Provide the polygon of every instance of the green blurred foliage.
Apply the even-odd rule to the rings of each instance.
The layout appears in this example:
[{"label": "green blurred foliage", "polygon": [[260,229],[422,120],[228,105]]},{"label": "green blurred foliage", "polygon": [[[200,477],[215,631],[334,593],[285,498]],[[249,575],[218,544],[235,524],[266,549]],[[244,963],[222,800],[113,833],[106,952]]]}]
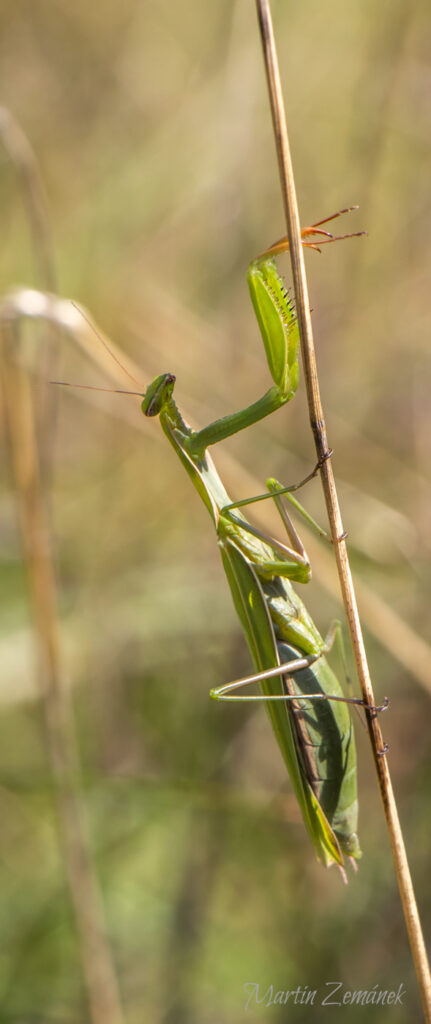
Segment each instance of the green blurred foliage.
[{"label": "green blurred foliage", "polygon": [[[376,1010],[380,1024],[418,1020],[419,1004],[368,743],[358,727],[362,862],[348,889],[315,863],[264,714],[210,705],[208,689],[249,670],[208,518],[158,429],[141,422],[138,400],[70,391],[58,393],[52,507],[59,570],[63,649],[77,717],[87,805],[127,1024],[229,1024],[240,1020],[327,1021],[326,1007],[244,1005],[247,981],[284,990],[302,985],[325,994],[325,982],[340,980],[346,989],[407,989],[403,1007]],[[0,47],[1,102],[16,115],[35,150],[48,197],[60,292],[85,304],[103,328],[142,365],[143,384],[160,371],[176,372],[178,402],[201,425],[256,398],[268,386],[263,354],[246,292],[245,271],[250,258],[283,233],[282,210],[255,11],[252,1],[104,0],[104,4],[2,0]],[[340,231],[367,229],[370,235],[307,256],[322,389],[355,571],[422,634],[426,634],[429,587],[430,305],[430,11],[424,0],[282,3],[274,12],[302,221],[306,224],[353,202],[362,208],[340,225]],[[34,690],[31,627],[19,540],[7,480],[1,491],[0,545],[3,622],[1,633],[0,786],[0,1021],[81,1023],[88,1020],[79,951],[58,845],[40,709]],[[377,694],[393,698],[383,725],[424,926],[430,925],[428,695],[371,636],[370,656]],[[302,388],[293,405],[225,446],[262,480],[271,473],[290,483],[308,471],[314,458]],[[2,152],[0,288],[41,282],[14,173]],[[72,345],[64,345],[54,374],[70,381],[105,384]],[[317,579],[309,589],[309,604],[323,631],[337,609]],[[349,1021],[369,1020],[370,1006],[340,1010]],[[304,501],[321,518],[318,488],[313,486]]]}]

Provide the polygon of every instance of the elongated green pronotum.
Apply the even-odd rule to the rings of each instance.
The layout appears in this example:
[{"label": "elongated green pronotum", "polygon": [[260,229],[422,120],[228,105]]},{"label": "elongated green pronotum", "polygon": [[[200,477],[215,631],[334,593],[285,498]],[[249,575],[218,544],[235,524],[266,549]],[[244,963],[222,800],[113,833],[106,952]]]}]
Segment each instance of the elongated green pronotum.
[{"label": "elongated green pronotum", "polygon": [[[273,385],[258,401],[238,412],[218,420],[195,432],[183,420],[172,395],[176,377],[166,373],[157,377],[146,390],[141,408],[146,416],[159,416],[161,425],[213,519],[225,571],[256,671],[256,676],[236,681],[211,693],[217,699],[265,699],[269,716],[317,855],[325,865],[343,865],[343,854],[356,861],[361,855],[357,832],[356,755],[352,722],[342,687],[324,656],[328,648],[289,581],[308,582],[311,572],[306,553],[288,516],[282,494],[295,488],[282,489],[274,480],[267,481],[269,495],[273,496],[285,523],[291,547],[267,537],[248,522],[238,506],[249,502],[231,503],[207,449],[280,408],[294,396],[298,382],[298,328],[295,313],[271,256],[288,247],[283,238],[249,266],[248,281],[251,297],[262,336]],[[262,692],[257,696],[240,696],[237,691],[247,683],[258,681]],[[303,238],[312,233],[328,234],[314,227],[303,232]]]}]

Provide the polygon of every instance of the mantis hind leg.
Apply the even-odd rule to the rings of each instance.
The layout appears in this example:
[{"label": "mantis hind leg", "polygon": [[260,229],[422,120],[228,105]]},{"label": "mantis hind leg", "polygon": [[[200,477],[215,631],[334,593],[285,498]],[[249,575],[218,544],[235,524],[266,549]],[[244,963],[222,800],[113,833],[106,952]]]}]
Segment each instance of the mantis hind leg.
[{"label": "mantis hind leg", "polygon": [[[320,692],[301,697],[296,694],[283,693],[277,694],[244,694],[235,692],[247,686],[260,683],[268,679],[279,676],[292,675],[296,672],[310,667],[323,656],[327,654],[332,647],[340,624],[334,621],[328,633],[324,644],[319,652],[308,656],[304,655],[257,673],[237,679],[229,683],[210,691],[210,698],[221,701],[251,702],[270,701],[293,701],[326,700],[360,706],[364,706],[365,702],[362,698],[333,695]],[[386,709],[389,703],[386,697],[382,705],[368,708],[376,714]]]}]

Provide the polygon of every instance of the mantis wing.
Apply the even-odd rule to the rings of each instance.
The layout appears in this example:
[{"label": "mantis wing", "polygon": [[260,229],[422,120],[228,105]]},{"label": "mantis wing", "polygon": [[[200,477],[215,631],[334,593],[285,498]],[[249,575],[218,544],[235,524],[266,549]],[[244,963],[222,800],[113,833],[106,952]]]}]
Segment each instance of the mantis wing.
[{"label": "mantis wing", "polygon": [[[273,627],[262,588],[254,568],[234,543],[227,539],[221,539],[219,543],[224,567],[231,591],[234,605],[244,631],[255,668],[259,672],[274,667],[280,663]],[[268,701],[267,709],[278,744],[290,776],[293,787],[318,858],[327,866],[333,863],[343,865],[343,859],[337,839],[304,773],[298,757],[294,733],[289,714],[284,703]],[[281,676],[262,680],[260,684],[263,693],[268,696],[282,692]]]},{"label": "mantis wing", "polygon": [[[178,433],[164,427],[166,433],[209,511],[216,527],[224,567],[237,613],[243,628],[254,664],[258,672],[277,666],[280,662],[272,623],[263,591],[254,568],[233,541],[219,533],[219,510],[230,501],[208,452],[197,461],[192,460],[182,445]],[[318,858],[327,866],[333,863],[343,865],[343,859],[337,839],[305,775],[299,760],[291,719],[284,702],[269,702],[267,709],[278,744],[290,776],[308,830]],[[277,679],[261,680],[262,691],[266,696],[282,692],[281,676],[277,686]]]}]

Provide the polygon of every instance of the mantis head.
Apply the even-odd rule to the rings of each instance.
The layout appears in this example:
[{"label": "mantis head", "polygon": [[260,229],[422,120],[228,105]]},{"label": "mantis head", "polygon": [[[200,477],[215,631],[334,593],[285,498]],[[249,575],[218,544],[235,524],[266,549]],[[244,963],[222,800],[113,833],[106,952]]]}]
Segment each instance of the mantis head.
[{"label": "mantis head", "polygon": [[168,373],[164,373],[155,378],[147,388],[144,395],[142,403],[142,412],[148,417],[153,417],[159,415],[168,404],[169,404],[176,381],[176,377]]}]

